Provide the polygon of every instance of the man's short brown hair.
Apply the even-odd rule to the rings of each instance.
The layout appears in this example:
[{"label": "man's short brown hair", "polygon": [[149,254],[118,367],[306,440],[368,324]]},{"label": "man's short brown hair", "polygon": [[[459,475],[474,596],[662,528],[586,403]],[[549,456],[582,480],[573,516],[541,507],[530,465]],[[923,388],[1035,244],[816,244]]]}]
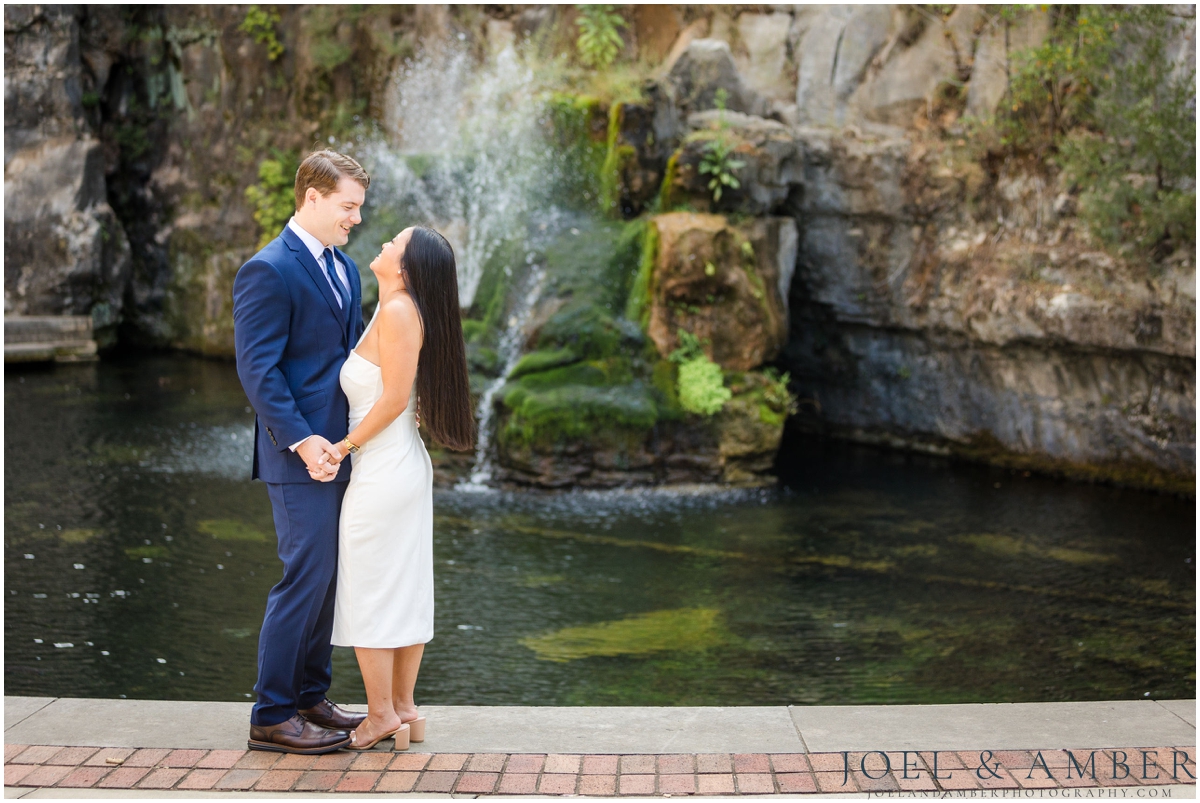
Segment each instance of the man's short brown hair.
[{"label": "man's short brown hair", "polygon": [[296,209],[298,210],[304,205],[307,189],[313,187],[324,197],[335,190],[341,177],[347,177],[357,182],[366,190],[370,183],[370,176],[355,159],[327,149],[312,152],[303,160],[297,171],[294,188]]}]

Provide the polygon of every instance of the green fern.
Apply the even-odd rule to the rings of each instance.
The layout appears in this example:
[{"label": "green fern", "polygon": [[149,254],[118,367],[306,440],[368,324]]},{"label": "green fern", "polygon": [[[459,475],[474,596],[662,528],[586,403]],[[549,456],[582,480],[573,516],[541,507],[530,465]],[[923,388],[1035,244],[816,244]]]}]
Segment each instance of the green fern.
[{"label": "green fern", "polygon": [[680,405],[687,411],[708,416],[718,413],[732,396],[731,391],[724,386],[722,369],[705,355],[703,348],[704,342],[685,330],[680,329],[676,332],[681,346],[669,355],[668,359],[679,364],[677,390]]},{"label": "green fern", "polygon": [[613,62],[625,43],[617,29],[627,24],[620,15],[614,12],[612,5],[578,5],[579,16],[576,23],[581,32],[577,40],[577,45],[581,61],[589,67],[606,68]]}]

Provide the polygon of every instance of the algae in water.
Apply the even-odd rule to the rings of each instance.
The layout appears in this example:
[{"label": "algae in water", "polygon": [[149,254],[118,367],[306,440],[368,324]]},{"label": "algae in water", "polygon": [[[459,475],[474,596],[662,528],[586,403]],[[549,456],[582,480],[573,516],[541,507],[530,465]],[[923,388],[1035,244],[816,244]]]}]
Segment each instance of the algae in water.
[{"label": "algae in water", "polygon": [[264,542],[268,540],[267,534],[236,520],[218,519],[220,520],[205,520],[198,523],[198,529],[221,541],[245,541]]},{"label": "algae in water", "polygon": [[616,620],[587,625],[569,627],[537,636],[522,638],[520,643],[534,651],[540,660],[562,662],[596,656],[641,655],[663,651],[698,651],[725,644],[731,640],[731,636],[720,621],[720,612],[714,608],[687,608],[649,612]]}]

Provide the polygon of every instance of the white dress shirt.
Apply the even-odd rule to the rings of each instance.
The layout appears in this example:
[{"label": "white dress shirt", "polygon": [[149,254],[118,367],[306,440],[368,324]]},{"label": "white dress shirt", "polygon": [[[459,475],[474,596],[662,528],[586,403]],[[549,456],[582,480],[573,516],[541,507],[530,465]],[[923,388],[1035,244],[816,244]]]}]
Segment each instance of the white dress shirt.
[{"label": "white dress shirt", "polygon": [[[293,216],[286,225],[298,236],[308,249],[325,274],[323,253],[327,246],[323,245],[319,240],[299,225]],[[333,260],[339,279],[342,283],[347,295],[351,296],[350,285],[346,272],[346,268],[336,255],[334,250]],[[326,273],[326,277],[340,307],[343,305],[342,296],[338,289],[333,285],[331,277]]]},{"label": "white dress shirt", "polygon": [[[323,253],[326,248],[318,239],[298,224],[293,216],[289,221],[287,225],[301,240],[311,253],[318,265],[324,267]],[[348,297],[352,295],[345,267],[333,251],[333,261],[340,281],[341,281]],[[341,294],[332,283],[332,278],[323,270],[340,308],[343,303]],[[311,435],[291,445],[289,449],[293,452],[312,435]]]}]

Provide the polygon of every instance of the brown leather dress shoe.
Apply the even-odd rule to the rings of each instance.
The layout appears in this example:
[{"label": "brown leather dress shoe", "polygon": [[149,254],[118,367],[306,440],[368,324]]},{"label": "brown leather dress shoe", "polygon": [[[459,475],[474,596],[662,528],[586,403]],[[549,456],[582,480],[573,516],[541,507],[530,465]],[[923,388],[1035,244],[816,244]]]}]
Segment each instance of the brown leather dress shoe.
[{"label": "brown leather dress shoe", "polygon": [[354,729],[367,718],[367,714],[353,712],[343,709],[326,698],[312,708],[299,710],[298,714],[314,724],[327,728],[350,731]]},{"label": "brown leather dress shoe", "polygon": [[341,749],[350,743],[349,731],[327,728],[314,724],[298,714],[283,722],[268,726],[251,725],[248,749],[303,754],[319,754],[331,752]]}]

